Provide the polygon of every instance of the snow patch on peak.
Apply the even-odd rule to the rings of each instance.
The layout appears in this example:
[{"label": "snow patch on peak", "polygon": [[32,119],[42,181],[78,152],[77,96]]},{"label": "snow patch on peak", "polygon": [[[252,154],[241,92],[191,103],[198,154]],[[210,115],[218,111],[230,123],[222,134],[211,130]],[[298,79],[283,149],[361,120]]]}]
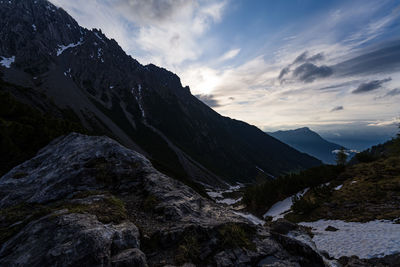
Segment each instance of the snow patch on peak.
[{"label": "snow patch on peak", "polygon": [[83,41],[83,38],[81,38],[79,42],[75,43],[72,43],[66,46],[62,45],[59,45],[58,48],[57,52],[57,56],[59,56],[66,50],[70,48],[73,48],[81,45]]},{"label": "snow patch on peak", "polygon": [[142,105],[142,96],[141,91],[142,93],[142,87],[140,83],[138,86],[138,95],[135,95],[135,88],[132,88],[131,90],[131,94],[134,95],[135,98],[139,106],[140,111],[141,109],[142,118],[145,119],[145,113],[144,109]]},{"label": "snow patch on peak", "polygon": [[95,36],[104,43],[105,43],[105,42],[101,36],[96,32],[94,32]]},{"label": "snow patch on peak", "polygon": [[71,68],[68,69],[68,70],[64,72],[64,76],[72,78],[70,77],[72,77],[71,72]]},{"label": "snow patch on peak", "polygon": [[15,62],[15,56],[13,56],[9,58],[4,57],[0,56],[0,58],[3,60],[0,60],[0,65],[1,65],[6,68],[11,68],[11,64]]},{"label": "snow patch on peak", "polygon": [[340,185],[339,185],[334,188],[335,191],[337,191],[341,189],[343,185],[344,184]]}]

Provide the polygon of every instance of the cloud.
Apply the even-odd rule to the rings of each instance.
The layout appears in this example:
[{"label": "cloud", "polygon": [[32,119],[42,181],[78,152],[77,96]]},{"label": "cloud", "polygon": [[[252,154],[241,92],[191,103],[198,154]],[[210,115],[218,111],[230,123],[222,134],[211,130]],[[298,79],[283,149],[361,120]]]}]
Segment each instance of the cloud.
[{"label": "cloud", "polygon": [[326,86],[320,88],[320,90],[332,90],[330,91],[338,90],[342,90],[342,88],[348,87],[359,83],[359,80],[351,80],[349,81],[344,82],[337,84],[333,84]]},{"label": "cloud", "polygon": [[225,53],[221,56],[220,61],[223,61],[235,58],[240,52],[241,49],[233,49],[231,50],[230,50]]},{"label": "cloud", "polygon": [[399,125],[400,119],[398,118],[394,118],[387,120],[383,120],[371,122],[366,125],[368,126],[373,126],[377,127],[393,125]]},{"label": "cloud", "polygon": [[319,53],[309,57],[308,54],[309,54],[308,51],[306,51],[301,54],[293,61],[292,65],[308,62],[314,62],[325,59],[324,58],[324,54],[323,53]]},{"label": "cloud", "polygon": [[287,67],[283,68],[280,72],[278,79],[281,80],[282,80],[285,75],[289,73],[290,73],[290,67]]},{"label": "cloud", "polygon": [[[322,53],[318,53],[309,57],[308,55],[309,55],[308,51],[303,52],[303,53],[296,57],[294,61],[290,64],[282,69],[279,74],[278,78],[282,83],[283,81],[284,76],[285,76],[291,72],[291,68],[292,66],[304,63],[310,63],[308,64],[302,64],[307,66],[301,68],[305,68],[309,67],[311,62],[315,62],[324,59],[324,54]],[[327,71],[324,65],[321,70],[323,72],[325,68],[325,72]],[[309,82],[311,82],[318,77],[313,77]],[[294,70],[296,71],[299,67]],[[296,76],[297,76],[295,72],[294,74]]]},{"label": "cloud", "polygon": [[388,96],[393,96],[400,95],[400,88],[395,88],[397,89],[393,89],[388,92],[385,96],[387,97]]},{"label": "cloud", "polygon": [[119,0],[49,0],[55,4],[63,8],[69,13],[83,26],[87,28],[100,28],[108,37],[116,39],[125,51],[133,56],[143,64],[153,63],[177,72],[185,61],[196,60],[204,53],[205,47],[203,38],[213,24],[220,22],[223,16],[228,0]]},{"label": "cloud", "polygon": [[308,54],[308,52],[306,51],[304,52],[297,57],[296,58],[293,62],[292,64],[302,63],[306,62]]},{"label": "cloud", "polygon": [[356,89],[351,93],[356,94],[369,92],[375,90],[376,90],[382,87],[382,83],[383,84],[392,80],[390,77],[382,80],[375,80],[368,82],[360,84],[357,89]]},{"label": "cloud", "polygon": [[205,95],[199,94],[194,96],[198,97],[197,98],[209,106],[213,108],[215,107],[219,107],[221,106],[218,100],[215,99],[213,95]]},{"label": "cloud", "polygon": [[[400,40],[381,43],[378,48],[376,46],[359,49],[358,53],[359,55],[338,63],[327,66],[318,67],[312,63],[325,59],[325,54],[321,52],[309,57],[307,51],[297,56],[293,62],[282,69],[277,79],[281,80],[291,72],[291,66],[298,64],[302,64],[295,69],[293,74],[299,77],[302,82],[312,82],[318,78],[327,77],[333,74],[337,77],[347,76],[364,75],[363,76],[381,73],[392,73],[400,70]],[[315,77],[307,75],[308,72],[315,73]],[[304,72],[305,76],[304,78],[299,74]],[[298,73],[296,74],[296,69]]]},{"label": "cloud", "polygon": [[307,59],[308,62],[316,62],[324,59],[325,57],[323,53],[319,53],[317,54],[316,54],[312,56]]},{"label": "cloud", "polygon": [[332,67],[335,73],[339,76],[367,75],[381,73],[390,73],[395,72],[400,70],[400,40],[384,44],[380,44],[382,48],[376,48],[372,51],[365,51],[360,55],[340,63],[333,66]]},{"label": "cloud", "polygon": [[330,76],[333,72],[331,68],[327,66],[323,65],[324,66],[317,66],[311,63],[304,63],[296,68],[293,72],[293,75],[301,80],[301,81],[306,82],[313,82],[315,79],[322,78]]},{"label": "cloud", "polygon": [[119,10],[128,19],[136,22],[146,26],[153,24],[163,23],[171,21],[175,16],[179,16],[181,12],[186,12],[192,8],[195,4],[195,1],[191,0],[148,0],[144,1],[142,0],[116,0],[113,6]]},{"label": "cloud", "polygon": [[344,107],[342,106],[336,106],[338,107],[334,107],[331,111],[332,112],[344,110]]}]

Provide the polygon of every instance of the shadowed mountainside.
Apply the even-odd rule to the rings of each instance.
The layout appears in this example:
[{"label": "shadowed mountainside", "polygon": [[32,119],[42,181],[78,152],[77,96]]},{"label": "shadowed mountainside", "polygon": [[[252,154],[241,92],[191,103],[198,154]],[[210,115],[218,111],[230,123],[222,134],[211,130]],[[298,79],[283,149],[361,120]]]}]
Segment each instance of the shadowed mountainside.
[{"label": "shadowed mountainside", "polygon": [[7,59],[11,63],[0,67],[0,75],[7,85],[0,88],[8,91],[20,101],[46,112],[56,113],[61,118],[65,118],[61,110],[68,110],[90,132],[109,135],[128,147],[144,154],[151,159],[157,168],[167,173],[216,186],[224,186],[226,181],[252,182],[259,172],[259,168],[274,176],[287,172],[301,170],[321,163],[314,158],[299,152],[264,133],[257,128],[246,123],[221,116],[191,94],[189,87],[183,87],[178,76],[166,70],[153,65],[144,66],[126,54],[115,40],[110,40],[99,30],[88,30],[79,26],[76,21],[63,10],[44,0],[24,0],[20,1],[3,1],[0,5],[0,56]]}]

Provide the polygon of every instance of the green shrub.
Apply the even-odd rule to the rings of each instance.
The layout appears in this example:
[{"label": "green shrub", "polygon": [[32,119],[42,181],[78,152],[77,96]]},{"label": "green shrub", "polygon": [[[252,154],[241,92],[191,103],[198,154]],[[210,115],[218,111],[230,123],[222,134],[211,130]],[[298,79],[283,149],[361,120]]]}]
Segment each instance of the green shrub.
[{"label": "green shrub", "polygon": [[298,197],[296,196],[291,199],[293,200],[292,211],[298,214],[304,215],[310,213],[319,206],[316,202],[309,199],[302,197]]},{"label": "green shrub", "polygon": [[218,230],[220,237],[221,248],[243,248],[255,250],[255,246],[251,239],[254,234],[254,229],[248,226],[236,223],[227,223]]},{"label": "green shrub", "polygon": [[366,152],[368,151],[362,151],[364,152],[357,153],[355,157],[356,157],[357,161],[361,163],[367,163],[375,161],[378,159],[375,155],[371,155],[373,154]]},{"label": "green shrub", "polygon": [[178,264],[183,264],[187,262],[193,261],[197,261],[198,258],[200,254],[200,246],[198,238],[196,234],[192,232],[192,234],[185,235],[179,245],[175,256],[175,259]]}]

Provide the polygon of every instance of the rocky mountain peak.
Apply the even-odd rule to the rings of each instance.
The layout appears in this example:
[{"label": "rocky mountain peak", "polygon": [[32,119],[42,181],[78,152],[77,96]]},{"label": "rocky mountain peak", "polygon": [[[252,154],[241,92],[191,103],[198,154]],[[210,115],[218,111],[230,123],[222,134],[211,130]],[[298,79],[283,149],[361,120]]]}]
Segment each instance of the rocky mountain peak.
[{"label": "rocky mountain peak", "polygon": [[6,57],[15,56],[17,64],[23,64],[25,60],[29,59],[36,60],[50,60],[52,54],[57,52],[56,50],[59,45],[65,45],[78,42],[85,35],[85,30],[78,25],[76,21],[63,10],[57,7],[45,0],[23,0],[21,1],[14,0],[10,1],[2,1],[0,11],[0,37],[3,40],[0,46],[0,55]]}]

